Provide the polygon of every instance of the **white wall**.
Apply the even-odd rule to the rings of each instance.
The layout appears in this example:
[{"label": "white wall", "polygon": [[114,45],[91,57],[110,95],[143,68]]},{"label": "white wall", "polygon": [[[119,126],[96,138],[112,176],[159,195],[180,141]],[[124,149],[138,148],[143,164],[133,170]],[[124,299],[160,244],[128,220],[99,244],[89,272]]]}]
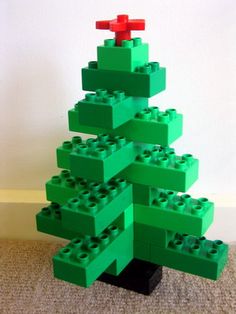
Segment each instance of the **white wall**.
[{"label": "white wall", "polygon": [[33,1],[1,0],[0,5],[0,35],[2,43],[0,49],[0,60],[1,64],[0,79],[1,104],[0,127],[1,154],[0,159],[0,189],[44,189],[44,182],[52,175],[58,173],[56,166],[55,149],[64,140],[70,137],[67,127],[67,110],[85,94],[81,89],[80,69],[90,60],[96,59],[96,46],[102,43],[104,38],[111,38],[112,34],[107,31],[96,30],[94,24],[97,19],[110,19],[121,13],[128,13],[131,18],[146,18],[146,32],[134,32],[134,36],[141,36],[150,46],[150,59],[158,61],[167,68],[167,90],[150,101],[151,104],[158,104],[162,109],[173,107],[184,114],[184,136],[173,145],[179,153],[191,152],[200,159],[200,179],[189,192],[205,195],[211,193],[234,194],[236,190],[235,180],[236,172],[236,122],[236,95],[235,91],[236,85],[236,2],[232,0],[219,0],[197,1],[193,0],[153,1],[102,0],[98,1],[50,0]]}]

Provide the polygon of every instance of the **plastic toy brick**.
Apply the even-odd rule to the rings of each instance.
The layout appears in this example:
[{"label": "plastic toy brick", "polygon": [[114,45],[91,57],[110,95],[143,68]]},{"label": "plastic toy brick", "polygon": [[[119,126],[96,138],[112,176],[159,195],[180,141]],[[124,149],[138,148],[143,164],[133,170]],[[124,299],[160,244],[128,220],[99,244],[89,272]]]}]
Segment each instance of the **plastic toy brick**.
[{"label": "plastic toy brick", "polygon": [[108,29],[113,32],[115,32],[115,37],[117,47],[118,46],[120,46],[123,40],[130,40],[131,38],[131,30],[144,30],[145,28],[145,20],[143,19],[131,19],[130,21],[128,15],[123,14],[121,15],[117,15],[117,18],[113,20],[109,20],[97,21],[96,24],[96,28],[99,29]]},{"label": "plastic toy brick", "polygon": [[153,244],[154,244],[160,247],[167,247],[169,243],[174,237],[176,232],[171,231],[164,229],[159,228],[154,226],[148,225],[144,223],[140,223],[135,221],[134,224],[134,241],[139,243],[142,242]]},{"label": "plastic toy brick", "polygon": [[128,207],[132,204],[132,186],[123,179],[116,179],[104,184],[97,184],[96,182],[94,187],[90,189],[84,189],[79,193],[78,197],[70,199],[61,209],[62,215],[62,224],[65,229],[75,231],[93,236],[96,236],[100,233]]},{"label": "plastic toy brick", "polygon": [[65,229],[62,225],[61,214],[61,207],[59,204],[55,203],[51,203],[48,207],[44,207],[36,216],[36,218],[37,230],[41,232],[49,234],[66,239],[70,240],[74,238],[78,235],[78,232]]},{"label": "plastic toy brick", "polygon": [[68,200],[69,199],[77,196],[82,189],[88,188],[89,184],[88,181],[80,177],[73,177],[71,174],[69,170],[62,170],[60,174],[60,175],[53,176],[46,184],[46,190],[47,200],[50,201],[58,203],[63,206]]},{"label": "plastic toy brick", "polygon": [[129,96],[146,97],[150,97],[155,95],[164,90],[166,86],[165,82],[166,80],[166,73],[165,68],[161,68],[157,62],[151,62],[142,67],[137,68],[135,72],[118,71],[110,70],[102,70],[97,68],[97,61],[92,61],[88,63],[88,67],[82,69],[82,86],[83,90],[92,91],[99,89],[106,89],[110,92],[117,90],[122,90]]},{"label": "plastic toy brick", "polygon": [[95,127],[91,126],[83,125],[78,121],[78,105],[76,104],[74,109],[69,110],[68,114],[69,118],[69,127],[70,131],[87,133],[88,134],[93,134],[108,133],[114,135],[118,135],[125,136],[129,140],[146,143],[154,144],[158,144],[164,146],[170,145],[178,138],[182,135],[183,118],[181,114],[176,113],[175,109],[167,109],[165,112],[159,111],[158,107],[150,107],[139,112],[136,117],[130,120],[124,124],[114,130],[101,127]]},{"label": "plastic toy brick", "polygon": [[100,134],[97,139],[92,138],[88,139],[86,143],[81,144],[77,145],[75,149],[70,153],[70,161],[71,171],[74,176],[81,176],[91,180],[106,182],[119,172],[124,168],[131,164],[135,160],[136,154],[136,150],[134,146],[133,142],[127,141],[124,137],[120,136],[110,136],[106,134]]},{"label": "plastic toy brick", "polygon": [[136,113],[137,113],[143,109],[148,107],[148,101],[146,98],[134,97],[127,97],[124,92],[120,91],[114,91],[111,95],[105,90],[97,90],[96,94],[92,93],[85,95],[85,99],[77,103],[79,122],[80,123],[88,126],[99,127],[110,129],[114,129],[128,121],[134,117]]},{"label": "plastic toy brick", "polygon": [[[68,245],[60,250],[53,258],[54,273],[55,277],[85,287],[90,286],[115,260],[119,258],[119,253],[121,249],[127,246],[132,246],[133,239],[130,230],[132,230],[132,226],[127,229],[122,231],[114,225],[111,225],[97,237],[81,237],[73,239]],[[124,266],[124,269],[133,257],[133,255]]]},{"label": "plastic toy brick", "polygon": [[192,199],[190,195],[186,194],[179,196],[173,191],[162,191],[150,206],[135,204],[134,209],[134,220],[139,223],[143,223],[154,227],[172,230],[172,231],[190,233],[196,236],[202,236],[207,231],[213,220],[214,208],[214,204],[210,202],[206,198]]},{"label": "plastic toy brick", "polygon": [[156,265],[152,263],[136,259],[133,259],[123,271],[118,276],[114,276],[109,274],[104,273],[97,279],[100,281],[116,286],[120,287],[139,293],[146,295],[150,295],[160,282],[162,278],[162,266]]},{"label": "plastic toy brick", "polygon": [[155,146],[153,146],[152,150],[144,150],[142,154],[138,155],[135,162],[133,163],[119,174],[119,176],[124,178],[131,182],[141,184],[153,186],[157,186],[161,188],[184,192],[197,180],[198,176],[198,160],[194,158],[191,154],[186,154],[182,156],[176,156],[176,155],[173,149],[166,147],[166,148]]},{"label": "plastic toy brick", "polygon": [[[111,275],[118,276],[130,262],[134,257],[133,252],[134,234],[134,230],[133,225],[134,224],[130,225],[125,229],[126,233],[126,241],[125,239],[123,240],[127,242],[123,244],[125,245],[121,245],[116,248],[116,255],[117,257],[111,265],[106,269],[106,273]],[[114,225],[116,222],[115,220]]]},{"label": "plastic toy brick", "polygon": [[150,186],[139,184],[133,184],[133,201],[135,204],[139,204],[146,205],[148,206],[152,204],[153,200],[159,195],[159,189]]},{"label": "plastic toy brick", "polygon": [[56,151],[57,157],[57,166],[60,168],[70,169],[70,164],[69,155],[72,151],[78,144],[82,144],[82,138],[79,136],[74,136],[71,141],[64,141],[61,147],[58,147]]},{"label": "plastic toy brick", "polygon": [[104,46],[98,46],[97,51],[98,69],[107,70],[122,71],[126,71],[133,72],[137,67],[142,66],[148,63],[148,44],[143,44],[141,38],[134,38],[131,40],[123,40],[120,46],[116,46],[115,39],[106,39],[104,42]]},{"label": "plastic toy brick", "polygon": [[219,240],[214,241],[210,241],[203,237],[198,238],[184,234],[183,235],[177,234],[175,240],[171,241],[170,242],[167,248],[161,248],[152,244],[151,245],[151,256],[150,261],[155,263],[193,274],[215,280],[218,279],[225,265],[227,260],[228,250],[228,246]]},{"label": "plastic toy brick", "polygon": [[148,242],[141,241],[135,240],[133,245],[134,249],[134,256],[135,258],[147,261],[150,261],[151,257],[151,244]]}]

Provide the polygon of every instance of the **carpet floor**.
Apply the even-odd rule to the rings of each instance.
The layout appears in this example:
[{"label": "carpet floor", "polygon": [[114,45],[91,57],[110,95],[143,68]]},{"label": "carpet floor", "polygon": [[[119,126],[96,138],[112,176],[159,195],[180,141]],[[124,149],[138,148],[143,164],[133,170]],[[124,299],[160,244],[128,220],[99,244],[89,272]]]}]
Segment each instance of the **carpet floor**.
[{"label": "carpet floor", "polygon": [[145,296],[100,282],[95,282],[88,290],[53,278],[51,258],[62,245],[61,243],[52,243],[40,241],[12,241],[0,240],[0,313],[51,313],[124,313],[236,313],[236,246],[231,246],[229,262],[220,279],[216,282],[165,268],[163,270],[163,278],[161,283],[151,296]]}]

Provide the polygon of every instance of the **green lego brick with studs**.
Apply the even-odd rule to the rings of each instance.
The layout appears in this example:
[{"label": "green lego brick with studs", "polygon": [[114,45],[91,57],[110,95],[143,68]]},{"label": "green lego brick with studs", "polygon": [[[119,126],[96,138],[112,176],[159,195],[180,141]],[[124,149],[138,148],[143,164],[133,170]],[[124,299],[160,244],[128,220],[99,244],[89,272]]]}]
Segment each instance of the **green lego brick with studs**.
[{"label": "green lego brick with studs", "polygon": [[89,182],[81,177],[73,177],[70,172],[69,170],[62,170],[60,174],[58,175],[52,176],[52,178],[47,182],[46,183],[46,196],[48,201],[59,203],[60,205],[64,205],[68,200],[69,199],[78,196],[79,192],[84,189],[88,187],[90,182]]},{"label": "green lego brick with studs", "polygon": [[56,151],[57,159],[57,166],[60,168],[70,169],[70,160],[69,156],[73,149],[74,149],[78,146],[76,145],[82,144],[82,138],[79,136],[74,136],[71,141],[64,141],[62,145],[63,146],[58,147]]},{"label": "green lego brick with studs", "polygon": [[154,244],[160,247],[167,247],[169,242],[173,239],[176,233],[172,231],[160,228],[143,223],[134,221],[134,242],[138,242],[139,243],[143,242],[147,243]]},{"label": "green lego brick with studs", "polygon": [[78,231],[74,231],[66,229],[62,226],[61,210],[61,206],[59,204],[55,203],[51,203],[48,207],[44,207],[36,216],[36,220],[37,230],[41,232],[49,234],[66,239],[72,239],[78,235]]},{"label": "green lego brick with studs", "polygon": [[81,176],[91,180],[106,182],[107,181],[126,167],[132,163],[135,159],[137,152],[133,142],[126,140],[126,138],[121,136],[113,136],[106,134],[100,134],[96,139],[92,138],[88,139],[85,143],[76,145],[75,149],[69,154],[70,161],[70,165],[71,173],[75,176]]},{"label": "green lego brick with studs", "polygon": [[92,61],[88,63],[88,67],[82,69],[82,86],[83,90],[90,91],[94,91],[98,89],[106,89],[110,92],[117,90],[123,90],[128,96],[145,97],[150,97],[155,95],[164,90],[166,86],[166,72],[165,68],[160,67],[158,62],[151,62],[143,66],[136,68],[135,72],[118,71],[110,70],[102,70],[97,68],[97,61]]},{"label": "green lego brick with studs", "polygon": [[78,105],[77,103],[74,108],[68,111],[69,125],[70,131],[87,133],[88,134],[93,134],[108,133],[114,135],[118,135],[125,136],[129,140],[146,143],[157,144],[164,146],[170,145],[171,144],[182,135],[183,123],[183,118],[182,114],[178,114],[175,109],[168,109],[165,111],[159,111],[158,107],[152,107],[146,108],[138,113],[137,113],[135,117],[114,130],[102,127],[98,127],[83,125],[79,122],[78,116],[79,112]]},{"label": "green lego brick with studs", "polygon": [[93,236],[96,236],[121,214],[124,210],[132,204],[132,185],[124,180],[122,179],[114,179],[104,184],[92,183],[89,187],[82,190],[77,197],[71,199],[61,208],[62,224],[65,229],[76,231]]},{"label": "green lego brick with studs", "polygon": [[97,51],[98,69],[107,70],[122,71],[126,71],[133,72],[137,67],[145,65],[148,61],[148,44],[142,42],[141,38],[134,38],[131,40],[123,40],[120,47],[115,45],[115,39],[106,39],[103,46],[98,46]]},{"label": "green lego brick with studs", "polygon": [[[123,263],[122,268],[120,265],[120,272],[128,264],[133,257],[132,249],[133,237],[133,226],[131,226],[125,230],[121,230],[114,225],[111,225],[103,231],[98,237],[91,237],[87,236],[74,238],[66,247],[59,250],[59,251],[53,258],[54,277],[85,287],[89,287],[114,261],[118,260],[121,252],[128,246],[129,255]],[[124,257],[120,258],[124,261]]]},{"label": "green lego brick with studs", "polygon": [[135,162],[121,172],[119,176],[126,179],[131,182],[141,184],[153,186],[157,186],[161,188],[184,192],[198,179],[198,160],[189,154],[185,154],[182,156],[177,156],[172,148],[157,146],[153,146],[152,149],[144,149],[142,153],[137,156]]},{"label": "green lego brick with studs", "polygon": [[228,249],[228,245],[224,244],[221,240],[212,241],[208,240],[204,237],[196,237],[185,234],[177,234],[174,240],[170,242],[167,248],[161,248],[151,243],[151,254],[150,261],[154,263],[179,270],[211,279],[215,280],[218,279],[227,261]]},{"label": "green lego brick with studs", "polygon": [[104,89],[99,89],[94,93],[90,93],[85,95],[85,99],[77,103],[78,115],[79,123],[83,125],[105,128],[113,130],[136,116],[134,115],[143,109],[148,107],[148,99],[141,97],[127,97],[123,91],[115,91],[110,94]]},{"label": "green lego brick with studs", "polygon": [[[36,220],[37,230],[41,232],[49,234],[66,239],[70,240],[81,234],[77,230],[73,231],[64,227],[62,223],[62,218],[61,211],[62,207],[60,204],[52,202],[49,206],[42,208],[40,212],[36,216]],[[119,228],[123,230],[127,228],[133,224],[133,204],[132,204],[126,208],[114,221],[114,222]]]},{"label": "green lego brick with studs", "polygon": [[146,206],[148,205],[134,204],[134,218],[135,222],[146,224],[153,227],[168,229],[177,232],[191,233],[192,235],[201,236],[205,233],[213,221],[214,208],[214,204],[206,198],[193,199],[190,195],[186,194],[179,195],[173,191],[160,190],[159,195],[153,200],[152,205]]}]

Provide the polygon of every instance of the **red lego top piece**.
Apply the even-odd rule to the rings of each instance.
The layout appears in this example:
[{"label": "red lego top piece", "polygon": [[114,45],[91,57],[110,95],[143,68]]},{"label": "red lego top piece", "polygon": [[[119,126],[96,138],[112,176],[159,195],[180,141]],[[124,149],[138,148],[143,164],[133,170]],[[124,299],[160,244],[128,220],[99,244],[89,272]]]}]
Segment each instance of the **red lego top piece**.
[{"label": "red lego top piece", "polygon": [[131,30],[144,30],[145,28],[145,20],[143,19],[129,19],[128,15],[119,15],[118,14],[117,19],[111,20],[97,21],[96,24],[96,29],[108,29],[113,32],[115,32],[116,46],[121,46],[122,39],[123,40],[130,40],[131,38]]}]

